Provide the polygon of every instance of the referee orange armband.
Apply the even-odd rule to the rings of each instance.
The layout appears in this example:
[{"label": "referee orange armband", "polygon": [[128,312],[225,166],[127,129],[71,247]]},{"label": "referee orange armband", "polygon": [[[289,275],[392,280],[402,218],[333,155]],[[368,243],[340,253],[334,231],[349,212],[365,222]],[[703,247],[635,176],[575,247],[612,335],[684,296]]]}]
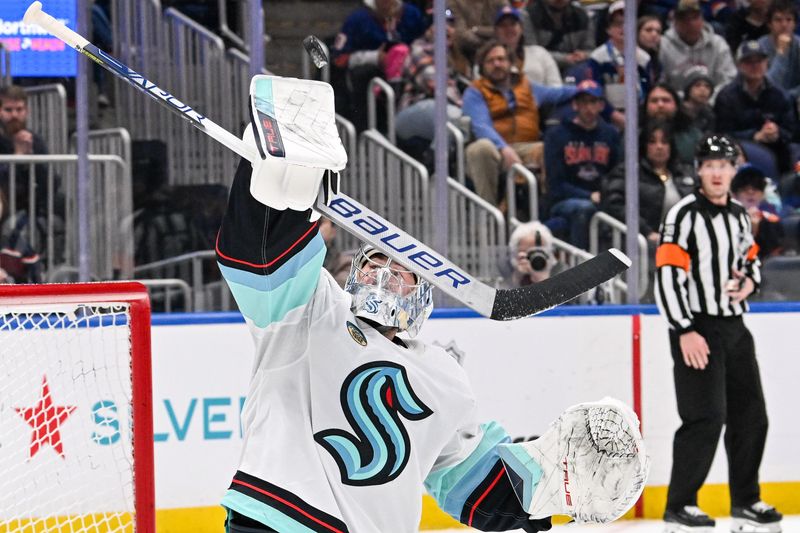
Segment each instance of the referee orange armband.
[{"label": "referee orange armband", "polygon": [[749,249],[746,257],[747,261],[751,261],[750,262],[754,261],[758,257],[758,253],[760,249],[758,245],[754,243]]},{"label": "referee orange armband", "polygon": [[672,266],[680,268],[688,272],[690,267],[690,257],[688,253],[678,245],[673,243],[666,243],[660,245],[657,249],[655,259],[657,269],[663,266]]}]

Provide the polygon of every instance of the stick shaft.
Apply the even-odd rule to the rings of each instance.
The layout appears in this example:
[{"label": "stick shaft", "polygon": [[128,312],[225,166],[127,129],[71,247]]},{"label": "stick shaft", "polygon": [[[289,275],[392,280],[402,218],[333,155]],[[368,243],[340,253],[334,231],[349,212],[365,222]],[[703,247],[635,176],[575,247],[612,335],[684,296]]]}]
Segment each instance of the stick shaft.
[{"label": "stick shaft", "polygon": [[188,121],[191,124],[233,151],[251,162],[256,161],[259,157],[256,150],[236,136],[223,128],[144,77],[115,58],[99,49],[85,38],[69,28],[41,9],[41,3],[37,1],[30,5],[24,16],[24,23],[37,25],[60,40],[124,80],[137,89]]}]

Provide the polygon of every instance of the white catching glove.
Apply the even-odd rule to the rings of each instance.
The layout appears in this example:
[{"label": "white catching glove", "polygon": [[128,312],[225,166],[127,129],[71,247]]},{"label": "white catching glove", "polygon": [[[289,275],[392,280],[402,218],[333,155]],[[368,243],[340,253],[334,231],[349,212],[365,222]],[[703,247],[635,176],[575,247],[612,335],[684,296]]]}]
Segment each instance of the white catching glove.
[{"label": "white catching glove", "polygon": [[[304,211],[313,207],[324,180],[326,197],[338,189],[338,173],[346,166],[347,156],[336,129],[333,91],[329,84],[316,81],[260,75],[253,78],[250,85],[251,122],[244,131],[243,140],[256,147],[262,159],[253,163],[250,191],[256,200],[277,210],[289,209]],[[317,213],[311,218],[319,218]]]},{"label": "white catching glove", "polygon": [[629,407],[617,400],[607,397],[599,401],[580,404],[569,408],[556,419],[538,440],[514,444],[502,444],[497,447],[515,491],[524,509],[534,518],[543,518],[557,514],[570,516],[578,523],[592,522],[604,523],[616,520],[634,505],[643,490],[649,470],[649,459],[646,454],[637,416]]}]

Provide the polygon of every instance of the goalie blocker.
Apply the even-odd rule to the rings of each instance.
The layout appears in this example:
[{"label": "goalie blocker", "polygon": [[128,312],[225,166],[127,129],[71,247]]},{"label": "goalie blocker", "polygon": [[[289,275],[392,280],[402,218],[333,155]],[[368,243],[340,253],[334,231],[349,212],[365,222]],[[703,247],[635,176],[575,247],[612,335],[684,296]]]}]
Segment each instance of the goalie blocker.
[{"label": "goalie blocker", "polygon": [[596,402],[578,404],[569,408],[556,419],[541,438],[529,442],[499,445],[498,450],[518,499],[531,518],[542,518],[557,514],[570,516],[578,523],[605,523],[618,519],[633,506],[642,493],[649,470],[649,463],[636,414],[622,402],[608,397]]}]

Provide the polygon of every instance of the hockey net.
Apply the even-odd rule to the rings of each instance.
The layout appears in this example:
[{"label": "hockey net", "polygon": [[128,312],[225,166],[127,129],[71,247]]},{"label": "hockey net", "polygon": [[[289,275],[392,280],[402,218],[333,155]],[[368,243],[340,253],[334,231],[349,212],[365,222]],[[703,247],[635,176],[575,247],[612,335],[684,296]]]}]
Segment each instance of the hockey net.
[{"label": "hockey net", "polygon": [[151,394],[150,338],[150,312],[146,289],[138,283],[115,283],[0,286],[0,531],[154,532],[153,436]]}]

